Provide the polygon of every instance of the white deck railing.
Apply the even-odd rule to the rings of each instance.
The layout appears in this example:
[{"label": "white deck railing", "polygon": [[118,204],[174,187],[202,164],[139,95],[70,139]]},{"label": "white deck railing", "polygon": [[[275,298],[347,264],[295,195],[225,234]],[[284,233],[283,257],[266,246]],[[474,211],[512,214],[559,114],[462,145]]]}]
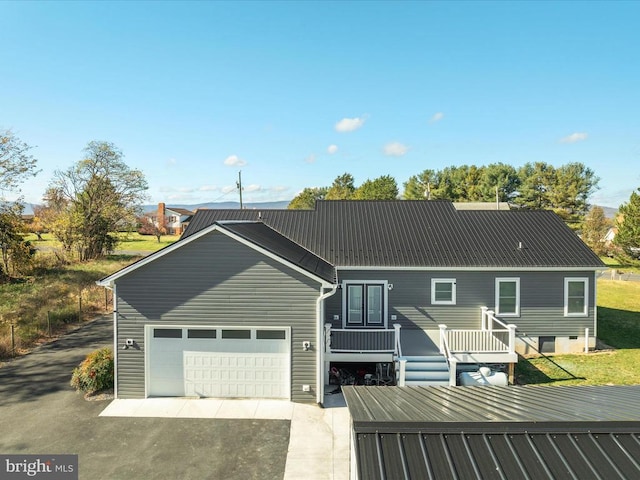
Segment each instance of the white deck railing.
[{"label": "white deck railing", "polygon": [[390,329],[334,329],[330,323],[325,323],[325,353],[392,353],[396,355],[401,354],[400,339],[400,324],[394,324],[394,328]]},{"label": "white deck railing", "polygon": [[[440,325],[440,337],[441,353],[444,354],[443,347],[445,341],[451,353],[504,353],[515,354],[515,337],[516,325],[510,324],[506,324],[499,319],[495,317],[494,312],[486,307],[482,307],[481,312],[481,330],[465,329],[449,329],[444,325]],[[497,325],[502,328],[493,328]]]}]

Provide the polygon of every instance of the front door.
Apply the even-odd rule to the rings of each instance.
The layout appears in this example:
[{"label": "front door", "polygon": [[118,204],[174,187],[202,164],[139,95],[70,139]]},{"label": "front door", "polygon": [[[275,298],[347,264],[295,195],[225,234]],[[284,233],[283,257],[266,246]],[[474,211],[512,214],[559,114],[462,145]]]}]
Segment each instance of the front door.
[{"label": "front door", "polygon": [[381,283],[348,283],[346,286],[345,305],[346,321],[346,327],[360,327],[385,328],[385,313],[386,309],[385,300],[385,284]]}]

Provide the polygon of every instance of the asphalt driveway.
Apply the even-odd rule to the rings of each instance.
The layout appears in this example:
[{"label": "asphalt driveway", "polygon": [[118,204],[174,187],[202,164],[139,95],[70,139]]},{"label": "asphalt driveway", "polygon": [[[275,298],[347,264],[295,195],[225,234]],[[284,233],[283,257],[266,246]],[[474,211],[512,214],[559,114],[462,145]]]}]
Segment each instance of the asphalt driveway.
[{"label": "asphalt driveway", "polygon": [[133,418],[99,417],[99,413],[108,405],[108,401],[87,402],[69,386],[71,371],[91,350],[112,344],[112,331],[109,316],[96,321],[50,345],[38,349],[32,353],[2,366],[0,372],[0,453],[47,454],[79,454],[79,479],[282,479],[286,463],[290,424],[288,420],[158,418]]}]

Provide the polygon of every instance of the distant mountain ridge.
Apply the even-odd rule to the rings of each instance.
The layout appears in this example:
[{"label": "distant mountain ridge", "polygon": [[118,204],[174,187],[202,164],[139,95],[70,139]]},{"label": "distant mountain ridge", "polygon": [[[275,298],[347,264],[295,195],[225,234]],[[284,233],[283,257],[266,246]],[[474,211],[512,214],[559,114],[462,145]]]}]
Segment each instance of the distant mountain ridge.
[{"label": "distant mountain ridge", "polygon": [[[197,209],[240,209],[240,205],[239,202],[213,202],[194,204],[184,204],[165,202],[166,208],[182,208],[187,210],[194,211]],[[290,202],[291,201],[279,201],[275,202],[269,202],[243,203],[243,209],[286,209]],[[157,204],[150,204],[148,205],[143,205],[143,210],[146,212],[151,212],[157,210]]]}]

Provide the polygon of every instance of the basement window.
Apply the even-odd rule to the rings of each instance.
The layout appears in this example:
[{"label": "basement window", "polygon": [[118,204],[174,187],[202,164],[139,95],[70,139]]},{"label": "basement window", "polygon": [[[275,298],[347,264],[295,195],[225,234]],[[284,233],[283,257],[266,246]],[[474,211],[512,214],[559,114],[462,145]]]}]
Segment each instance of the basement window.
[{"label": "basement window", "polygon": [[539,336],[539,353],[555,353],[555,336]]}]

